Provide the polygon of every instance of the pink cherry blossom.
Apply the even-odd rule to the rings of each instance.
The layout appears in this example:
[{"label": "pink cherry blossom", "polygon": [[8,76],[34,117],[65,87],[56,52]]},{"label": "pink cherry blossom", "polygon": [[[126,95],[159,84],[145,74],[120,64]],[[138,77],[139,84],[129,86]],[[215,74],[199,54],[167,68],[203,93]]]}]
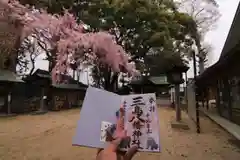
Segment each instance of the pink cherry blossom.
[{"label": "pink cherry blossom", "polygon": [[[82,62],[83,56],[88,57],[87,61],[92,62],[96,59],[101,63],[105,64],[112,68],[113,71],[118,72],[123,70],[130,73],[134,73],[136,71],[134,65],[127,62],[129,59],[123,48],[115,43],[114,37],[106,32],[86,33],[84,31],[84,23],[77,23],[75,17],[67,11],[65,11],[64,15],[53,15],[48,13],[44,10],[35,10],[21,4],[15,0],[0,0],[0,5],[3,9],[1,14],[6,16],[0,16],[0,21],[7,23],[10,26],[14,26],[16,34],[21,37],[21,40],[33,34],[35,34],[43,38],[46,42],[50,44],[52,48],[57,47],[57,56],[56,65],[53,69],[52,77],[55,82],[57,80],[56,73],[65,73],[69,67],[70,63],[70,59],[76,59],[77,56],[77,62]],[[86,56],[86,53],[82,51],[83,49],[92,50],[87,54],[91,54]]]}]

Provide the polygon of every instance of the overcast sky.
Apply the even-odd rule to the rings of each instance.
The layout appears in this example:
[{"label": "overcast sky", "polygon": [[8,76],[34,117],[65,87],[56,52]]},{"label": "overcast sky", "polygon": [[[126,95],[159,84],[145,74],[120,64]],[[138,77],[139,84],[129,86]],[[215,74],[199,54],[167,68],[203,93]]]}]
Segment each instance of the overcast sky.
[{"label": "overcast sky", "polygon": [[[217,28],[212,31],[208,32],[206,36],[205,41],[210,43],[213,47],[213,51],[212,52],[209,56],[208,66],[209,64],[209,66],[215,63],[218,59],[221,53],[221,51],[225,42],[230,27],[236,11],[239,1],[240,0],[217,0],[217,1],[219,5],[219,9],[222,16],[221,17],[217,23]],[[44,57],[40,56],[37,61],[36,66],[36,68],[39,68],[47,70],[48,68],[48,62],[41,59]],[[81,81],[85,83],[87,83],[87,72],[83,72],[81,76]],[[193,73],[192,68],[190,65],[191,68],[188,73],[188,77],[193,77]]]},{"label": "overcast sky", "polygon": [[[213,49],[212,53],[210,53],[208,59],[207,66],[210,66],[217,62],[221,53],[223,46],[225,42],[230,28],[239,2],[240,0],[217,0],[217,1],[219,5],[219,10],[222,16],[220,18],[217,23],[217,27],[213,30],[207,33],[206,38],[205,36],[205,41],[212,45]],[[188,77],[193,77],[193,69],[191,64],[188,73]],[[192,64],[192,62],[189,63]]]},{"label": "overcast sky", "polygon": [[210,66],[218,60],[222,49],[228,34],[228,32],[231,26],[232,21],[234,17],[236,10],[238,6],[239,0],[217,0],[220,6],[219,7],[220,11],[222,15],[217,24],[217,28],[214,30],[208,33],[205,40],[211,44],[214,48],[213,52],[210,56],[209,63]]}]

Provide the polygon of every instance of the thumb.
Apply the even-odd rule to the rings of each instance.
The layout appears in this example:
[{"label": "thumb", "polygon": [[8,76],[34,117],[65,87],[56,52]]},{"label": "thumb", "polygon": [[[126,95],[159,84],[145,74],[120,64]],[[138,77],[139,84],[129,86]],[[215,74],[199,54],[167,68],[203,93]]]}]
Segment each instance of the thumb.
[{"label": "thumb", "polygon": [[112,140],[108,147],[110,150],[116,152],[117,151],[119,146],[122,141],[126,136],[127,133],[126,130],[122,130],[124,131],[120,131],[118,134],[117,132],[116,139]]},{"label": "thumb", "polygon": [[136,146],[133,146],[129,149],[128,150],[125,155],[124,158],[124,160],[131,160],[136,153],[138,149],[138,146],[134,145]]}]

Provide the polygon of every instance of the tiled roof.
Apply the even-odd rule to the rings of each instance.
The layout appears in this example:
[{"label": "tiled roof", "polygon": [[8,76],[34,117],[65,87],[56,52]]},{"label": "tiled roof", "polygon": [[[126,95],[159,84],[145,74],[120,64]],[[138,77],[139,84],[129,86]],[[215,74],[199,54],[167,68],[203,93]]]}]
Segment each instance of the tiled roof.
[{"label": "tiled roof", "polygon": [[169,84],[167,80],[167,78],[164,74],[163,76],[156,76],[146,77],[142,77],[138,79],[134,80],[131,81],[130,84],[138,85],[142,84],[147,83],[147,81],[152,83],[156,85],[165,85]]},{"label": "tiled roof", "polygon": [[165,76],[160,76],[156,77],[150,77],[149,80],[153,83],[157,85],[168,84],[169,84],[167,80],[167,77]]},{"label": "tiled roof", "polygon": [[16,82],[25,82],[21,79],[22,78],[18,76],[14,73],[8,70],[0,70],[0,81]]},{"label": "tiled roof", "polygon": [[55,88],[64,89],[70,89],[81,90],[85,90],[88,88],[85,86],[83,86],[84,84],[83,85],[79,84],[53,84],[51,85]]}]

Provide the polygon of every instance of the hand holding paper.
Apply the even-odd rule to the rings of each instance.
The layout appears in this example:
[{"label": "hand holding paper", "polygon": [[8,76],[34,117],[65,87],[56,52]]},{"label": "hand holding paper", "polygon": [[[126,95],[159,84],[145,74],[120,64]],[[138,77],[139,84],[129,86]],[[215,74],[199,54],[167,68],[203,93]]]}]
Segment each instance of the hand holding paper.
[{"label": "hand holding paper", "polygon": [[[121,143],[123,139],[127,138],[126,131],[124,128],[124,110],[121,108],[120,107],[119,114],[120,115],[116,115],[117,119],[117,121],[116,126],[112,125],[107,129],[107,138],[106,138],[109,143],[108,146],[104,149],[100,149],[98,153],[97,154],[97,160],[116,160],[119,158],[123,160],[131,160],[137,151],[137,146],[133,146],[126,151],[127,152],[122,152],[118,151],[119,144]],[[116,129],[115,130],[113,133],[112,129]]]},{"label": "hand holding paper", "polygon": [[[155,94],[146,94],[134,95],[122,96],[109,92],[95,88],[89,87],[86,94],[80,114],[80,119],[78,123],[76,135],[73,140],[73,145],[78,145],[90,147],[101,148],[105,148],[107,145],[106,132],[111,133],[113,138],[124,139],[121,140],[120,149],[125,151],[133,146],[137,145],[139,151],[158,152],[160,151],[159,138],[159,133],[158,114],[156,108],[156,99]],[[119,117],[118,122],[116,117]]]}]

